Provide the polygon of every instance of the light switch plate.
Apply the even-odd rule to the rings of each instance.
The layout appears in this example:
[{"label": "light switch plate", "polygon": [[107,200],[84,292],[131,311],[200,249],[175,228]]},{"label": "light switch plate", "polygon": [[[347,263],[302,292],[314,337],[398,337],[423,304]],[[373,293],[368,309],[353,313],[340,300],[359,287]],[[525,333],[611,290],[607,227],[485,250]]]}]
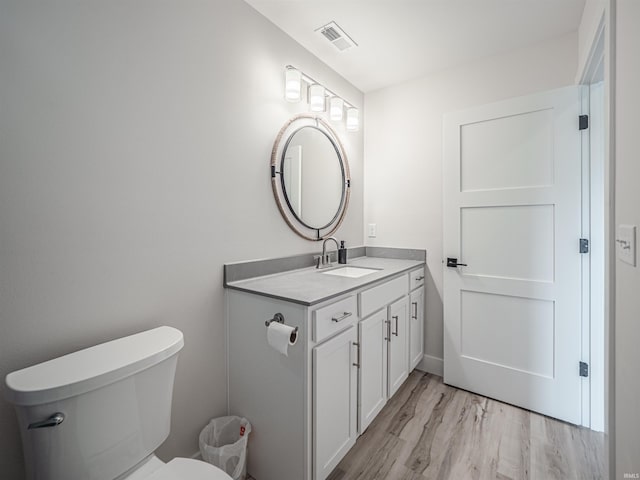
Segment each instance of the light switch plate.
[{"label": "light switch plate", "polygon": [[368,237],[371,238],[375,238],[377,234],[377,224],[373,223],[369,223],[371,224],[368,224]]},{"label": "light switch plate", "polygon": [[616,255],[619,260],[635,267],[636,265],[636,226],[632,225],[626,225],[622,224],[618,226],[616,238]]}]

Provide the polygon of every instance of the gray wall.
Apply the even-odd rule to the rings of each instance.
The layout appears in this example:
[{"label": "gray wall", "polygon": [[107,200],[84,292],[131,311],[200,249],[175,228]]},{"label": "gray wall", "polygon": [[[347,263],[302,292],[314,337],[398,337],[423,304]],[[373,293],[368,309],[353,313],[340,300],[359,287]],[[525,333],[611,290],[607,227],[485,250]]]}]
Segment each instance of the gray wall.
[{"label": "gray wall", "polygon": [[[222,265],[226,262],[317,251],[319,245],[299,239],[284,223],[273,200],[268,169],[272,141],[288,117],[306,108],[283,101],[284,65],[294,64],[361,108],[362,94],[240,0],[182,1],[178,0],[56,1],[0,0],[0,378],[13,370],[104,341],[164,324],[183,330],[186,344],[180,359],[175,386],[172,433],[160,452],[163,459],[197,452],[197,433],[210,417],[226,413],[225,340]],[[353,192],[349,212],[338,236],[352,246],[362,244],[362,134],[339,131],[352,166]],[[23,474],[19,434],[12,406],[0,400],[0,470],[2,479],[21,479]]]},{"label": "gray wall", "polygon": [[[640,3],[636,0],[616,0],[615,37],[615,69],[615,225],[630,224],[640,228],[640,194],[638,183],[640,176],[640,161],[638,133],[640,126],[638,119],[638,109],[640,105],[640,56],[637,51],[640,44]],[[625,474],[640,474],[640,410],[638,403],[640,396],[640,377],[638,370],[640,359],[640,268],[616,260],[615,324],[614,328],[615,386],[615,479],[623,479]],[[639,243],[636,238],[636,250]]]},{"label": "gray wall", "polygon": [[577,65],[577,34],[574,33],[527,48],[475,61],[456,68],[366,94],[365,130],[365,224],[377,223],[377,238],[366,238],[367,245],[396,246],[426,249],[427,253],[425,353],[427,369],[441,373],[443,350],[442,260],[442,119],[444,113],[518,96],[573,84]]}]

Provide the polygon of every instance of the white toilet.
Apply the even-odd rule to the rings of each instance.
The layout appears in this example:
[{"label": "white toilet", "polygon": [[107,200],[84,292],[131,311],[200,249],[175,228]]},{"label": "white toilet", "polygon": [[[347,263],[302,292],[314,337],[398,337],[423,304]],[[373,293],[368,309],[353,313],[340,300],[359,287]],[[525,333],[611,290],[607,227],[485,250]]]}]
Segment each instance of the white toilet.
[{"label": "white toilet", "polygon": [[55,480],[231,480],[225,472],[207,463],[192,459],[176,458],[164,465],[153,453],[169,435],[173,384],[178,355],[184,344],[182,333],[177,329],[165,326],[105,343],[11,373],[6,377],[7,399],[15,405],[20,425],[28,479]]}]

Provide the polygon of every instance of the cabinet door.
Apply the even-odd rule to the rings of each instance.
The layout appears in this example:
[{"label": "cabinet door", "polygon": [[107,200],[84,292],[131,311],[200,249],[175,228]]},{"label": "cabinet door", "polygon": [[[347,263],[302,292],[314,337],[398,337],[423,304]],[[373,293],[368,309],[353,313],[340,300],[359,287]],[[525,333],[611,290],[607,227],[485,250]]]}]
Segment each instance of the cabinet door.
[{"label": "cabinet door", "polygon": [[359,361],[360,365],[358,397],[358,430],[361,435],[371,422],[385,405],[387,398],[387,310],[385,309],[358,323],[359,333],[360,355]]},{"label": "cabinet door", "polygon": [[410,372],[414,369],[422,359],[424,351],[423,345],[424,341],[424,289],[420,288],[410,293],[409,332],[409,353]]},{"label": "cabinet door", "polygon": [[352,326],[344,332],[314,348],[313,353],[313,466],[316,480],[324,480],[355,443],[357,436],[357,365],[357,353],[356,349],[357,335],[356,327]]},{"label": "cabinet door", "polygon": [[388,356],[388,397],[391,397],[408,377],[409,372],[408,329],[408,297],[404,297],[388,307],[388,318],[390,322],[390,336]]}]

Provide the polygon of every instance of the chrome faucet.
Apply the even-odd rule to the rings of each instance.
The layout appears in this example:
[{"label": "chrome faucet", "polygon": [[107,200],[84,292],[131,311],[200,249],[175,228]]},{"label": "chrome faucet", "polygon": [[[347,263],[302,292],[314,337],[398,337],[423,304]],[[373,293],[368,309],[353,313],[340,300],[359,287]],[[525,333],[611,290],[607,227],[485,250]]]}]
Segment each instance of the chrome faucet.
[{"label": "chrome faucet", "polygon": [[336,253],[339,248],[338,241],[333,237],[327,237],[323,242],[322,255],[314,257],[316,261],[316,269],[330,267],[332,264],[330,260],[330,255],[326,251],[326,245],[329,240],[332,240],[336,245]]}]

